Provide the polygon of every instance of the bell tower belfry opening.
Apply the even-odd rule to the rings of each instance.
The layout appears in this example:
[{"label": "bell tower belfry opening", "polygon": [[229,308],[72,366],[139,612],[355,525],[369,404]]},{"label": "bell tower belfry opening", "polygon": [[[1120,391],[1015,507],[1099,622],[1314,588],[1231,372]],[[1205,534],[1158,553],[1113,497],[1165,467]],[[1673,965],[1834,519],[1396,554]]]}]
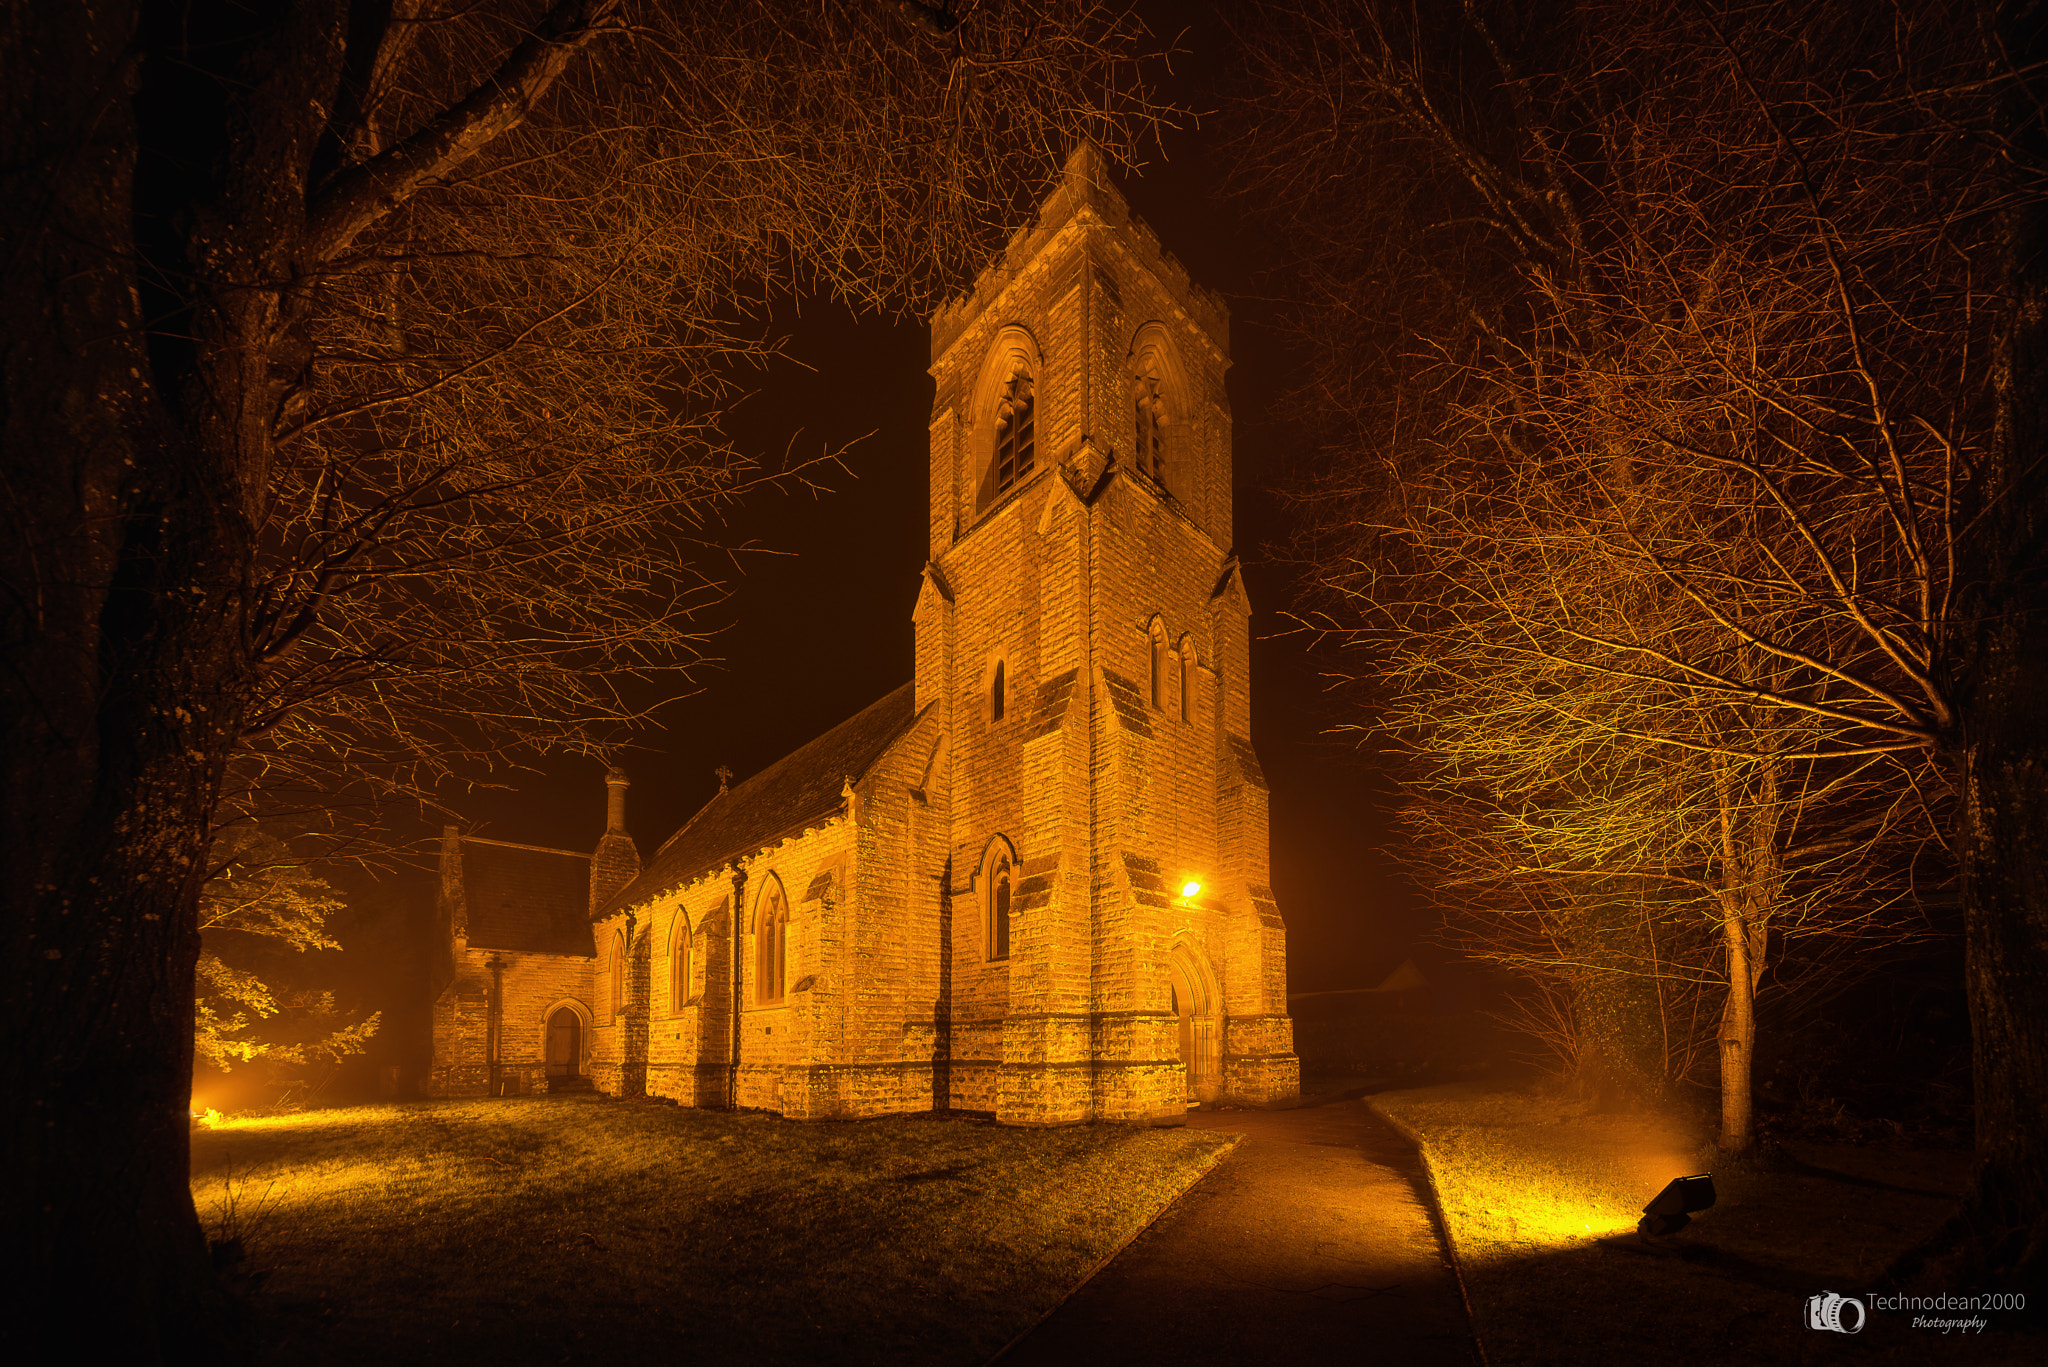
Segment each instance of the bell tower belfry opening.
[{"label": "bell tower belfry opening", "polygon": [[1266,1104],[1294,1097],[1299,1083],[1286,1004],[1285,931],[1268,882],[1267,786],[1249,738],[1248,605],[1233,553],[1228,314],[1220,299],[1192,282],[1112,186],[1099,151],[1083,144],[1039,212],[967,294],[933,319],[929,558],[917,608],[916,711],[935,706],[946,736],[948,783],[928,797],[951,852],[947,1097],[933,1102],[1021,1123],[1172,1117],[1195,1100]]}]

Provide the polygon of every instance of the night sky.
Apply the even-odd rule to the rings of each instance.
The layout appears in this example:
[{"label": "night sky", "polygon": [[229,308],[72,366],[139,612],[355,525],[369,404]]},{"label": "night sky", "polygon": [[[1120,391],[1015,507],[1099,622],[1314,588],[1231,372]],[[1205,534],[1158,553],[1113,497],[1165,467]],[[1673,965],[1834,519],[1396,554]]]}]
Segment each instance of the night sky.
[{"label": "night sky", "polygon": [[[651,693],[676,695],[623,763],[633,779],[628,822],[645,858],[716,791],[715,768],[728,765],[739,782],[909,679],[914,655],[910,617],[926,552],[928,333],[923,322],[855,318],[831,304],[787,302],[770,319],[789,338],[786,362],[742,379],[754,392],[729,415],[726,428],[744,449],[796,461],[851,444],[843,469],[826,467],[825,490],[766,491],[729,513],[723,535],[730,545],[753,547],[722,568],[732,596],[702,618],[716,662]],[[1291,437],[1268,413],[1285,377],[1285,357],[1261,321],[1268,311],[1255,241],[1227,201],[1217,201],[1204,133],[1171,134],[1163,158],[1121,188],[1197,281],[1226,295],[1233,311],[1236,524],[1254,609],[1253,736],[1272,786],[1273,880],[1289,930],[1290,990],[1298,992],[1373,985],[1411,952],[1430,962],[1426,919],[1383,855],[1392,790],[1354,744],[1321,734],[1335,723],[1370,721],[1333,708],[1304,634],[1288,631],[1293,572],[1276,559],[1292,513],[1270,490],[1287,476]],[[533,773],[503,775],[513,790],[450,796],[478,835],[579,850],[593,846],[604,824],[601,767],[594,759],[562,758]]]}]

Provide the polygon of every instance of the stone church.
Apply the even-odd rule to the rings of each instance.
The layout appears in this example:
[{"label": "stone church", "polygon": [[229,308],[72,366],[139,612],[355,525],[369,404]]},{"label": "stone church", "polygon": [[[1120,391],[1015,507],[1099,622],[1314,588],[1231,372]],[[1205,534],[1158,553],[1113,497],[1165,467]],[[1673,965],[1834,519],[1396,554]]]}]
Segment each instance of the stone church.
[{"label": "stone church", "polygon": [[1283,1103],[1299,1089],[1286,1000],[1285,931],[1268,882],[1268,789],[1249,737],[1248,602],[1233,553],[1227,310],[1192,281],[1111,186],[1099,152],[1082,146],[1037,215],[966,295],[933,318],[928,557],[916,592],[914,676],[886,697],[710,802],[643,861],[625,828],[626,777],[611,774],[608,828],[592,854],[479,839],[449,828],[442,850],[432,1094],[474,1095],[582,1088],[828,1118],[953,1108],[1026,1124],[1175,1118],[1196,1102]]}]

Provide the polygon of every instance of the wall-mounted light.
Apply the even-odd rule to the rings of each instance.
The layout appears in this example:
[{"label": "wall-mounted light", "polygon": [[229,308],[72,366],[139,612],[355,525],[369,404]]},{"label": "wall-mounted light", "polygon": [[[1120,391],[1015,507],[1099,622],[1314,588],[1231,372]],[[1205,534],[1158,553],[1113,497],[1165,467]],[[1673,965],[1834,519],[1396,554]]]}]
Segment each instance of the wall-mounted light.
[{"label": "wall-mounted light", "polygon": [[1646,1237],[1657,1237],[1675,1233],[1689,1225],[1691,1214],[1711,1208],[1717,1200],[1711,1173],[1675,1178],[1644,1209],[1644,1217],[1638,1224],[1639,1233]]},{"label": "wall-mounted light", "polygon": [[1202,891],[1202,885],[1198,880],[1190,879],[1183,884],[1180,895],[1185,899],[1193,899]]}]

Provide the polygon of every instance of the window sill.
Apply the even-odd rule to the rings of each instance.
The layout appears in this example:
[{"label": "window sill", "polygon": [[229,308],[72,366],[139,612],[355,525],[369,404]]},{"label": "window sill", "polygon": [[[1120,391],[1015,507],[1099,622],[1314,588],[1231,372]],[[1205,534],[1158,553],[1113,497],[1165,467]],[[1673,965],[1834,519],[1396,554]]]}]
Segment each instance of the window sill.
[{"label": "window sill", "polygon": [[987,523],[1015,504],[1022,495],[1052,472],[1052,466],[1038,465],[1026,478],[992,499],[985,507],[973,511],[969,514],[965,532],[955,540],[955,545],[962,544]]}]

